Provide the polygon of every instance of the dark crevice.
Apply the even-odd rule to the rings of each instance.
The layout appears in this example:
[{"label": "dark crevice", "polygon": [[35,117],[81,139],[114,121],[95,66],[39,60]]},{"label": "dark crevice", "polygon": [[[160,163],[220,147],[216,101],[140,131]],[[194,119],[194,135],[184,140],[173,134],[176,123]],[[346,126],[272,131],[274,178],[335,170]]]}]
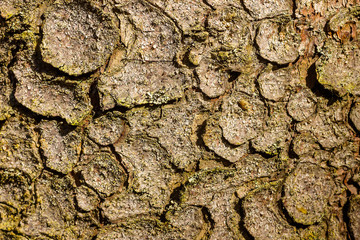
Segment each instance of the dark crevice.
[{"label": "dark crevice", "polygon": [[[125,113],[129,110],[134,108],[128,108],[121,106],[115,106],[115,107],[110,109],[104,110],[101,109],[101,103],[100,105],[99,103],[99,108],[94,109],[95,113],[94,118],[101,117],[99,116],[106,115],[108,112],[112,112],[117,111],[121,113]],[[91,100],[97,102],[95,101],[99,101],[95,98],[97,98],[97,96],[91,96]],[[95,90],[97,95],[100,96],[98,92],[98,90]],[[95,107],[96,107],[96,102],[95,104],[91,104]],[[100,99],[99,102],[100,103]]]},{"label": "dark crevice", "polygon": [[167,222],[166,215],[166,214],[169,210],[175,204],[180,204],[181,202],[181,198],[185,189],[184,185],[182,183],[181,185],[175,188],[170,195],[170,199],[168,204],[165,207],[163,212],[160,216],[160,221],[165,222],[163,223]]},{"label": "dark crevice", "polygon": [[123,163],[121,159],[121,157],[116,151],[114,146],[112,145],[109,146],[112,153],[116,158],[121,167],[124,169],[126,176],[124,184],[124,186],[127,190],[128,189],[130,185],[130,174],[128,170],[124,164]]},{"label": "dark crevice", "polygon": [[331,105],[340,99],[341,98],[335,94],[337,93],[334,93],[327,89],[322,85],[318,82],[315,63],[314,63],[309,67],[308,72],[306,79],[306,84],[308,88],[310,88],[313,93],[318,97],[323,97],[329,100],[328,105],[329,106]]},{"label": "dark crevice", "polygon": [[209,224],[210,224],[210,229],[206,232],[205,237],[206,235],[209,239],[210,238],[210,234],[213,229],[214,229],[215,225],[215,221],[212,219],[211,214],[208,208],[206,207],[202,207],[201,210],[204,217],[205,222]]},{"label": "dark crevice", "polygon": [[207,123],[206,120],[204,122],[197,126],[196,135],[197,136],[196,143],[197,146],[203,149],[207,149],[207,147],[203,140],[203,135],[205,134],[206,126]]},{"label": "dark crevice", "polygon": [[[276,202],[277,206],[279,210],[279,212],[285,219],[289,224],[295,227],[297,228],[295,229],[306,229],[308,226],[295,222],[291,216],[289,214],[284,206],[282,201],[280,200]],[[284,194],[284,191],[282,191],[282,198]]]},{"label": "dark crevice", "polygon": [[260,151],[256,150],[253,146],[251,142],[251,139],[249,142],[249,153],[250,155],[254,154],[258,154],[259,155],[265,159],[270,159],[280,154],[281,151],[278,151],[280,152],[276,155],[267,154],[267,153]]},{"label": "dark crevice", "polygon": [[202,0],[202,2],[206,5],[211,8],[211,10],[215,11],[217,9],[214,7],[209,3],[208,4],[208,0]]},{"label": "dark crevice", "polygon": [[82,185],[83,180],[82,176],[80,172],[71,171],[69,174],[74,180],[76,187],[78,187]]},{"label": "dark crevice", "polygon": [[[353,233],[350,228],[349,223],[350,225],[350,219],[348,215],[348,213],[350,209],[350,201],[348,200],[345,204],[342,209],[343,213],[344,224],[345,224],[348,235],[347,233],[347,239],[350,240],[356,240],[356,239]],[[349,192],[347,190],[347,198],[351,197],[350,196]]]},{"label": "dark crevice", "polygon": [[65,177],[66,175],[66,174],[59,172],[50,168],[46,166],[46,162],[44,165],[44,170],[48,172],[53,174],[54,175],[58,177]]},{"label": "dark crevice", "polygon": [[292,19],[296,19],[296,13],[297,5],[296,7],[297,0],[293,0],[292,3],[292,14],[291,15]]},{"label": "dark crevice", "polygon": [[[354,132],[352,133],[356,133],[356,135],[359,135],[359,132],[350,118],[350,112],[352,111],[348,111],[348,113],[346,117],[347,118],[347,122],[352,129],[350,129]],[[352,102],[351,107],[348,109],[352,109],[354,107],[355,103],[356,102]]]},{"label": "dark crevice", "polygon": [[96,114],[97,113],[101,111],[100,101],[100,97],[99,93],[97,89],[98,80],[96,80],[91,84],[90,88],[89,95],[92,107],[93,107],[93,112],[94,110]]},{"label": "dark crevice", "polygon": [[249,232],[246,228],[245,225],[244,219],[246,218],[246,214],[243,207],[243,203],[244,199],[240,199],[236,205],[236,209],[241,218],[240,222],[239,223],[239,230],[243,237],[247,240],[255,240],[255,239]]},{"label": "dark crevice", "polygon": [[229,70],[230,79],[229,77],[228,82],[232,82],[236,80],[241,74],[240,72],[230,71]]},{"label": "dark crevice", "polygon": [[299,156],[295,153],[293,149],[294,149],[294,144],[292,140],[289,146],[288,154],[289,158],[293,159],[297,159],[301,156]]}]

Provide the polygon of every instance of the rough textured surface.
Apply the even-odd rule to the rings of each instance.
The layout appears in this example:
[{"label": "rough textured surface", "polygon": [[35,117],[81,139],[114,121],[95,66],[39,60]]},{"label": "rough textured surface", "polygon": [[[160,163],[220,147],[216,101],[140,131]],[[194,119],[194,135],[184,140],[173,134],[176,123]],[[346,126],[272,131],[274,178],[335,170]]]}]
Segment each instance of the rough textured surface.
[{"label": "rough textured surface", "polygon": [[125,239],[268,240],[359,240],[360,146],[359,68],[360,0],[337,1],[330,0],[98,0],[0,0],[0,240],[121,240]]},{"label": "rough textured surface", "polygon": [[334,183],[329,173],[317,166],[310,163],[309,164],[303,163],[298,166],[294,171],[286,180],[284,186],[284,195],[282,202],[287,211],[295,222],[305,225],[311,225],[320,221],[322,218],[326,209],[326,206],[334,187]]},{"label": "rough textured surface", "polygon": [[110,112],[105,115],[97,118],[93,120],[93,121],[88,127],[88,132],[89,137],[97,143],[104,146],[108,145],[113,144],[120,138],[124,130],[124,122],[121,118],[121,114],[118,112]]},{"label": "rough textured surface", "polygon": [[40,73],[36,70],[40,68],[38,67],[33,60],[27,60],[36,57],[28,52],[23,54],[14,65],[13,72],[18,82],[16,87],[15,98],[26,107],[38,114],[48,117],[63,117],[70,125],[77,125],[90,113],[91,109],[90,100],[87,94],[89,90],[89,83],[72,81],[63,77],[54,75],[54,72],[45,70]]},{"label": "rough textured surface", "polygon": [[293,23],[291,22],[280,23],[273,21],[268,20],[261,23],[256,38],[256,42],[259,48],[259,52],[260,56],[272,62],[280,64],[286,64],[291,63],[295,61],[299,55],[299,51],[298,50],[300,42],[300,38],[296,32]]},{"label": "rough textured surface", "polygon": [[119,38],[118,30],[110,17],[106,16],[101,10],[94,7],[89,3],[85,1],[66,2],[55,4],[47,10],[44,23],[42,27],[43,35],[41,46],[41,52],[43,61],[71,75],[81,75],[95,70],[105,63],[108,58],[115,47]]},{"label": "rough textured surface", "polygon": [[271,18],[280,15],[291,15],[292,13],[292,8],[293,2],[286,0],[271,0],[267,1],[251,0],[245,0],[244,3],[245,7],[249,10],[251,16],[255,18],[256,19]]},{"label": "rough textured surface", "polygon": [[355,196],[353,196],[350,201],[350,208],[348,214],[350,221],[350,227],[352,235],[354,239],[359,239],[360,237],[360,220],[358,216],[359,215],[360,207],[360,202],[359,195]]},{"label": "rough textured surface", "polygon": [[117,161],[115,157],[108,153],[99,153],[94,155],[92,160],[86,165],[82,168],[81,174],[86,184],[96,190],[99,194],[103,194],[107,196],[120,191],[125,181],[125,173],[124,171]]},{"label": "rough textured surface", "polygon": [[40,145],[42,151],[45,158],[45,166],[51,169],[61,173],[65,174],[69,173],[78,161],[80,156],[81,148],[81,135],[79,131],[73,130],[63,125],[59,124],[55,121],[42,121],[39,126],[40,130]]}]

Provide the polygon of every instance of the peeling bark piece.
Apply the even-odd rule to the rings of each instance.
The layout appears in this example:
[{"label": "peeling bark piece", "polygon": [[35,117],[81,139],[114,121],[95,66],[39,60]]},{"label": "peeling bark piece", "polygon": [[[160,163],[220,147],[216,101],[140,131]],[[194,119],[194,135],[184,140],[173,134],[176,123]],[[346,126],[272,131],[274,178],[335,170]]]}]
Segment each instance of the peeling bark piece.
[{"label": "peeling bark piece", "polygon": [[27,176],[22,173],[21,171],[13,169],[9,169],[5,170],[1,169],[0,172],[0,203],[8,205],[14,208],[18,211],[24,210],[29,204],[32,193],[31,190],[30,182]]},{"label": "peeling bark piece", "polygon": [[[313,225],[303,229],[298,229],[298,234],[299,232],[300,239],[304,240],[308,239],[312,239],[325,240],[329,239],[327,233],[327,229],[328,227],[326,222],[322,222],[316,225]],[[340,237],[339,239],[341,239]]]},{"label": "peeling bark piece", "polygon": [[357,196],[352,196],[350,200],[350,205],[348,213],[348,215],[350,222],[350,230],[355,240],[360,239],[360,217],[359,219],[360,211],[360,195],[355,195]]},{"label": "peeling bark piece", "polygon": [[14,68],[12,70],[18,82],[16,86],[15,97],[21,104],[38,114],[49,117],[59,117],[63,118],[71,125],[78,125],[90,112],[92,108],[87,93],[89,92],[90,84],[86,82],[82,82],[80,83],[66,80],[42,69],[38,69],[32,61],[28,61],[21,57],[15,64]]},{"label": "peeling bark piece", "polygon": [[194,174],[195,175],[190,176],[188,180],[185,185],[186,190],[181,197],[183,203],[190,205],[196,205],[209,206],[216,193],[222,193],[227,191],[231,191],[235,192],[235,189],[231,189],[242,184],[242,181],[235,177],[236,171],[232,169],[218,169],[212,170],[204,170]]},{"label": "peeling bark piece", "polygon": [[171,63],[161,62],[153,62],[143,63],[135,61],[127,62],[123,68],[118,72],[112,75],[104,75],[100,77],[98,87],[100,94],[100,102],[101,106],[105,111],[116,106],[133,107],[137,105],[148,104],[162,104],[175,99],[181,98],[184,95],[183,90],[186,86],[188,81],[185,75],[178,69],[174,67]]},{"label": "peeling bark piece", "polygon": [[282,198],[282,202],[286,210],[295,222],[305,225],[312,225],[321,221],[325,213],[326,206],[335,186],[334,182],[329,173],[315,164],[305,163],[300,163],[294,171],[287,178],[284,185],[284,197]]},{"label": "peeling bark piece", "polygon": [[253,39],[255,34],[255,30],[247,16],[246,12],[244,10],[234,7],[228,7],[220,8],[210,13],[207,19],[207,29],[211,34],[210,41],[212,46],[211,53],[211,57],[216,60],[219,68],[241,73],[250,74],[258,71],[264,65],[259,60],[256,54],[256,50],[253,43]]},{"label": "peeling bark piece", "polygon": [[259,48],[259,53],[264,59],[281,64],[286,64],[294,62],[298,58],[299,54],[298,47],[299,49],[300,39],[294,28],[293,23],[291,21],[285,24],[277,23],[269,20],[261,23],[256,38],[256,42]]},{"label": "peeling bark piece", "polygon": [[45,21],[43,25],[43,37],[41,45],[41,52],[43,60],[48,63],[66,73],[77,76],[93,71],[105,64],[106,60],[114,49],[119,39],[119,32],[109,16],[106,16],[105,13],[91,5],[85,1],[73,1],[66,3],[58,3],[49,8],[45,16]]},{"label": "peeling bark piece", "polygon": [[319,150],[320,148],[320,146],[316,143],[316,139],[309,133],[306,133],[306,132],[294,137],[292,141],[292,149],[296,155],[297,154],[299,156],[310,154],[314,152],[315,150]]},{"label": "peeling bark piece", "polygon": [[287,105],[287,110],[290,116],[297,121],[302,121],[306,119],[312,115],[315,112],[316,108],[316,99],[310,91],[311,90],[305,89],[303,89],[291,96]]},{"label": "peeling bark piece", "polygon": [[269,177],[274,173],[281,169],[281,161],[277,156],[275,157],[269,158],[267,159],[258,154],[253,154],[245,157],[241,159],[241,161],[236,162],[237,173],[237,178],[241,179],[243,181],[255,180],[255,179],[263,177]]},{"label": "peeling bark piece", "polygon": [[43,154],[46,160],[45,165],[49,168],[58,172],[65,174],[69,173],[72,169],[74,165],[78,162],[80,156],[81,146],[81,136],[78,131],[69,129],[63,126],[55,121],[42,121],[39,126],[40,128],[40,143]]},{"label": "peeling bark piece", "polygon": [[324,54],[316,63],[316,69],[318,81],[321,84],[327,89],[335,92],[342,96],[349,92],[354,95],[360,95],[360,67],[358,63],[360,62],[360,48],[356,42],[350,42],[346,44],[342,44],[338,43],[328,42],[325,46]]},{"label": "peeling bark piece", "polygon": [[130,220],[116,226],[109,226],[104,228],[100,230],[100,232],[95,240],[141,240],[145,239],[152,240],[161,240],[182,239],[180,235],[179,230],[171,228],[170,226],[165,225],[165,224],[155,220],[150,220],[145,219],[141,220],[136,220],[138,221]]},{"label": "peeling bark piece", "polygon": [[[169,156],[165,152],[157,143],[143,136],[130,136],[125,142],[114,145],[116,151],[121,157],[122,161],[130,174],[129,179],[129,184],[128,188],[131,189],[136,193],[145,195],[146,199],[150,202],[151,207],[161,209],[165,207],[169,200],[172,191],[175,187],[175,185],[179,179],[177,174],[170,168]],[[132,214],[131,210],[128,214]],[[141,204],[140,200],[137,201]]]},{"label": "peeling bark piece", "polygon": [[105,115],[104,115],[93,120],[88,127],[89,134],[89,138],[90,138],[99,144],[104,146],[108,145],[113,144],[119,139],[121,135],[124,130],[124,121],[120,118],[122,113],[114,111],[116,112],[110,112]]},{"label": "peeling bark piece", "polygon": [[223,111],[219,123],[222,129],[224,138],[231,144],[236,145],[241,145],[250,140],[256,137],[262,129],[263,122],[265,117],[265,108],[263,102],[256,95],[250,96],[244,93],[234,93],[229,97],[225,98],[222,107]]},{"label": "peeling bark piece", "polygon": [[251,140],[251,143],[255,150],[265,153],[269,155],[278,155],[283,149],[287,149],[287,142],[291,137],[289,131],[290,127],[291,119],[286,113],[285,104],[279,103],[271,108],[271,116],[266,121],[266,126],[263,131],[259,136]]},{"label": "peeling bark piece", "polygon": [[65,177],[61,177],[45,172],[43,172],[42,176],[37,180],[35,190],[36,188],[37,203],[27,210],[27,212],[21,220],[19,227],[19,232],[32,238],[47,236],[53,236],[54,238],[77,239],[76,237],[70,228],[70,226],[74,224],[74,219],[76,215],[76,211],[73,199],[73,189],[74,184],[70,178],[66,176]]},{"label": "peeling bark piece", "polygon": [[200,66],[196,69],[196,73],[200,81],[200,88],[208,97],[213,98],[219,97],[225,93],[227,84],[230,77],[229,73],[223,70],[218,70],[216,69],[217,67],[206,62],[202,61],[200,64]]},{"label": "peeling bark piece", "polygon": [[269,100],[278,101],[282,99],[285,96],[289,79],[290,78],[289,73],[287,69],[279,69],[281,70],[271,71],[265,71],[260,75],[258,79],[259,89],[262,96]]},{"label": "peeling bark piece", "polygon": [[242,235],[240,234],[239,227],[240,217],[236,210],[237,198],[235,197],[233,189],[232,190],[224,192],[217,193],[213,196],[213,200],[211,202],[208,207],[211,218],[214,222],[214,226],[211,232],[209,239],[214,240],[220,239],[225,240],[242,239]]},{"label": "peeling bark piece", "polygon": [[200,82],[199,86],[202,92],[206,94],[208,97],[213,98],[219,97],[225,93],[228,83],[229,78],[230,80],[230,75],[227,71],[220,69],[212,63],[209,61],[204,60],[200,62],[200,66],[195,70]]},{"label": "peeling bark piece", "polygon": [[240,220],[238,215],[235,210],[235,203],[234,194],[236,190],[236,186],[239,186],[243,183],[241,178],[237,175],[236,171],[227,169],[218,169],[220,168],[198,172],[190,177],[188,181],[185,185],[185,191],[181,197],[183,206],[193,205],[198,206],[204,206],[209,210],[210,216],[213,221],[214,225],[209,239],[239,239],[238,225]]},{"label": "peeling bark piece", "polygon": [[275,239],[286,239],[290,240],[296,239],[300,239],[296,233],[296,228],[287,223],[282,217],[279,212],[277,202],[280,194],[279,191],[279,183],[269,185],[249,193],[245,198],[242,203],[242,207],[245,213],[244,225],[251,235],[256,239],[270,240]]},{"label": "peeling bark piece", "polygon": [[360,131],[360,103],[355,103],[353,107],[351,108],[350,115],[351,122],[352,122],[357,130]]},{"label": "peeling bark piece", "polygon": [[297,124],[296,127],[297,131],[302,132],[310,131],[315,138],[320,144],[323,148],[329,149],[333,148],[342,144],[348,139],[349,139],[351,135],[349,130],[345,125],[336,122],[328,116],[335,113],[332,111],[327,112],[320,112],[314,116],[313,116],[302,122]]},{"label": "peeling bark piece", "polygon": [[[120,22],[121,29],[126,31],[126,33],[122,33],[122,41],[124,41],[126,46],[130,47],[127,58],[130,60],[149,61],[172,61],[178,49],[181,39],[181,35],[173,22],[166,15],[150,5],[150,4],[143,1],[132,1],[128,3],[120,6],[117,8],[121,11],[120,18],[129,18]],[[132,27],[125,21],[130,21],[135,27]]]},{"label": "peeling bark piece", "polygon": [[75,189],[76,195],[76,202],[79,208],[80,208],[85,211],[91,211],[93,210],[99,205],[100,201],[100,200],[96,192],[89,188],[83,185]]},{"label": "peeling bark piece", "polygon": [[42,169],[42,164],[41,159],[37,145],[38,137],[35,131],[35,127],[34,123],[25,118],[13,117],[5,122],[0,131],[0,167],[6,169],[11,169],[16,168],[20,170],[29,175],[31,179],[36,178],[40,173]]},{"label": "peeling bark piece", "polygon": [[[175,0],[170,0],[163,4],[158,5],[165,5],[162,7],[167,14],[176,20],[177,24],[180,26],[181,30],[185,33],[189,33],[192,31],[197,31],[205,27],[205,23],[207,14],[212,10],[200,0],[185,0],[181,1]],[[153,1],[160,2],[155,0]]]},{"label": "peeling bark piece", "polygon": [[244,0],[244,5],[248,10],[251,16],[257,19],[272,18],[281,15],[292,15],[293,3],[291,0],[268,0],[264,1],[258,0]]},{"label": "peeling bark piece", "polygon": [[166,213],[166,218],[170,224],[178,229],[182,232],[182,239],[202,239],[209,227],[207,223],[205,222],[205,218],[202,212],[202,208],[193,206],[189,206],[175,211]]},{"label": "peeling bark piece", "polygon": [[119,164],[114,156],[108,153],[97,153],[93,158],[81,171],[81,173],[86,183],[100,194],[107,196],[120,191],[126,179],[125,172]]},{"label": "peeling bark piece", "polygon": [[146,196],[129,192],[122,192],[124,193],[117,194],[107,199],[101,204],[101,208],[106,218],[111,222],[115,222],[123,220],[130,218],[152,214],[160,214],[161,209],[151,208],[150,197]]},{"label": "peeling bark piece", "polygon": [[206,123],[205,132],[202,138],[206,146],[211,150],[221,157],[231,162],[236,162],[240,160],[244,156],[248,153],[249,149],[249,144],[246,143],[242,145],[238,146],[233,146],[223,140],[222,134],[222,130],[218,124],[218,118],[210,117]]},{"label": "peeling bark piece", "polygon": [[345,167],[349,169],[354,169],[358,167],[360,163],[360,161],[356,156],[358,149],[358,144],[352,141],[348,141],[343,144],[339,146],[331,152],[335,154],[330,158],[329,159],[328,164],[339,169]]},{"label": "peeling bark piece", "polygon": [[280,162],[277,157],[268,159],[266,159],[260,155],[254,154],[244,158],[236,164],[236,169],[223,169],[219,168],[208,170],[203,170],[191,176],[185,185],[186,190],[181,197],[184,203],[191,205],[200,205],[209,206],[214,199],[214,194],[219,194],[219,198],[221,198],[222,194],[229,193],[233,194],[236,190],[235,187],[243,186],[245,182],[259,178],[272,176],[271,175],[280,169]]},{"label": "peeling bark piece", "polygon": [[167,150],[168,154],[172,157],[171,161],[177,168],[185,170],[191,169],[201,157],[199,148],[195,145],[196,139],[196,131],[195,120],[196,114],[200,112],[198,109],[190,107],[184,107],[183,103],[175,105],[170,105],[162,107],[162,115],[160,120],[155,122],[156,126],[149,128],[147,132],[150,136],[158,138],[161,145]]}]

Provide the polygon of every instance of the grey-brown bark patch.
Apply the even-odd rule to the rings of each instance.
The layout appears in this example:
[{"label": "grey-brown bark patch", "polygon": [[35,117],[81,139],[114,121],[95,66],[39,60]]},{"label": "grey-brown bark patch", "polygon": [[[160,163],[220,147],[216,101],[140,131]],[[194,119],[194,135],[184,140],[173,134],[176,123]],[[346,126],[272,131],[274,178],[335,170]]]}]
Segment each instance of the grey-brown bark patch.
[{"label": "grey-brown bark patch", "polygon": [[106,60],[114,49],[119,39],[119,32],[109,16],[107,16],[100,10],[94,7],[89,3],[85,1],[76,2],[76,1],[68,2],[56,3],[47,10],[44,23],[42,27],[43,35],[41,46],[41,52],[43,60],[66,73],[77,76],[83,74],[93,71],[105,64]]}]

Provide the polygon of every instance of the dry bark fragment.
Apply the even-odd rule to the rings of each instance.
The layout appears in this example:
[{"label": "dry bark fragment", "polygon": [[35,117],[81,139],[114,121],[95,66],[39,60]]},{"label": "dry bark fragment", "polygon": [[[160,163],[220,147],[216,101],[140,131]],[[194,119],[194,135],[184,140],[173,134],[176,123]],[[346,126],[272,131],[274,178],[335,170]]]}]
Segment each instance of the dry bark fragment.
[{"label": "dry bark fragment", "polygon": [[120,191],[125,181],[126,177],[125,172],[119,164],[114,156],[108,153],[96,153],[90,162],[82,168],[81,173],[84,179],[85,183],[94,189],[100,194],[107,196],[115,193]]},{"label": "dry bark fragment", "polygon": [[161,119],[155,122],[153,127],[149,128],[147,132],[150,136],[158,138],[160,143],[172,157],[171,161],[177,168],[187,170],[192,168],[200,158],[201,154],[199,148],[195,145],[196,139],[196,115],[200,113],[198,109],[190,105],[190,106],[185,109],[181,103],[176,105],[169,105],[162,108],[162,114]]},{"label": "dry bark fragment", "polygon": [[69,177],[60,177],[44,172],[40,178],[36,181],[36,188],[37,204],[28,209],[25,216],[21,219],[19,230],[20,232],[32,238],[40,237],[45,235],[62,238],[68,235],[68,239],[76,239],[68,227],[70,227],[74,222],[74,218],[76,214],[76,210],[73,201],[73,190],[74,184]]},{"label": "dry bark fragment", "polygon": [[61,173],[66,174],[70,172],[74,166],[78,161],[80,156],[81,146],[81,136],[79,132],[75,130],[68,129],[64,126],[60,124],[56,121],[42,121],[40,124],[40,146],[43,152],[45,159],[45,163],[46,167]]},{"label": "dry bark fragment", "polygon": [[205,132],[202,138],[206,146],[211,150],[221,157],[231,162],[235,162],[239,161],[242,157],[248,153],[249,149],[249,144],[245,143],[239,146],[234,146],[230,144],[226,141],[224,141],[222,134],[223,134],[221,129],[218,123],[219,117],[217,116],[213,116],[208,119],[206,123]]},{"label": "dry bark fragment", "polygon": [[352,196],[350,200],[350,207],[348,212],[348,216],[350,221],[350,228],[352,235],[354,239],[360,239],[360,221],[359,217],[360,211],[360,199],[359,195],[355,196]]},{"label": "dry bark fragment", "polygon": [[35,126],[33,122],[28,119],[19,117],[13,117],[8,119],[2,127],[0,133],[0,167],[6,169],[10,168],[11,169],[16,168],[24,172],[29,175],[32,179],[38,176],[43,168],[41,158],[39,154],[37,143],[38,137],[35,131]]},{"label": "dry bark fragment", "polygon": [[280,215],[279,210],[277,204],[279,197],[279,183],[271,183],[266,186],[257,190],[255,190],[247,195],[242,203],[242,207],[245,213],[244,224],[246,228],[252,236],[256,239],[300,239],[297,235],[296,228],[287,223],[285,219]]},{"label": "dry bark fragment", "polygon": [[120,138],[124,130],[124,122],[121,118],[121,114],[119,112],[113,111],[115,112],[109,112],[106,114],[93,120],[89,125],[88,127],[89,137],[90,138],[99,144],[104,146],[108,145],[113,144]]},{"label": "dry bark fragment", "polygon": [[291,96],[287,105],[287,110],[291,117],[292,117],[297,121],[302,121],[309,117],[315,112],[316,108],[316,100],[314,96],[309,89],[303,89],[298,92],[294,94]]},{"label": "dry bark fragment", "polygon": [[292,22],[282,23],[278,23],[275,21],[268,20],[261,23],[256,38],[256,43],[259,48],[259,52],[260,56],[267,60],[280,64],[286,64],[294,62],[298,58],[299,54],[299,50],[300,38],[296,32]]},{"label": "dry bark fragment", "polygon": [[333,91],[337,93],[341,96],[343,96],[347,93],[350,93],[354,95],[360,95],[359,89],[360,69],[358,62],[360,61],[360,50],[359,45],[357,41],[350,42],[345,44],[340,44],[329,40],[325,46],[324,55],[317,61],[316,66],[317,77],[320,84],[322,84],[327,90]]},{"label": "dry bark fragment", "polygon": [[250,95],[240,92],[234,92],[233,94],[225,98],[222,107],[222,115],[220,119],[219,123],[222,129],[224,138],[230,143],[234,145],[241,145],[250,140],[256,137],[262,129],[263,125],[265,110],[264,103],[260,100],[258,95],[254,93]]},{"label": "dry bark fragment", "polygon": [[71,75],[77,76],[83,74],[93,71],[105,64],[106,60],[114,49],[119,39],[119,32],[109,16],[106,16],[104,12],[96,8],[86,1],[67,1],[69,2],[56,3],[50,7],[45,15],[45,21],[43,25],[43,37],[41,45],[41,53],[44,61],[61,70]]},{"label": "dry bark fragment", "polygon": [[83,185],[81,186],[76,188],[76,202],[78,207],[85,211],[89,211],[93,210],[99,205],[100,201],[100,200],[96,192],[89,188]]},{"label": "dry bark fragment", "polygon": [[271,0],[267,1],[253,0],[244,0],[244,5],[248,10],[251,16],[255,18],[255,19],[272,18],[281,15],[290,15],[292,14],[292,10],[293,2],[289,0]]},{"label": "dry bark fragment", "polygon": [[78,82],[70,81],[66,78],[57,76],[53,71],[49,71],[36,65],[34,61],[35,55],[31,52],[27,52],[20,55],[12,70],[18,82],[16,86],[15,97],[21,104],[38,114],[49,117],[62,117],[71,125],[79,125],[82,120],[89,114],[92,108],[90,103],[90,99],[87,94],[91,85],[87,82]]},{"label": "dry bark fragment", "polygon": [[180,98],[184,95],[183,91],[188,82],[187,78],[181,70],[174,67],[171,63],[163,62],[147,62],[143,63],[138,61],[132,61],[124,63],[126,65],[117,72],[113,74],[106,74],[101,76],[98,87],[100,94],[100,102],[101,106],[105,111],[116,106],[133,107],[137,105],[150,104],[160,104],[167,103],[168,101]]},{"label": "dry bark fragment", "polygon": [[284,186],[284,196],[282,200],[284,206],[289,214],[295,222],[305,225],[312,225],[321,221],[324,216],[327,204],[330,197],[333,192],[334,182],[328,172],[321,168],[313,164],[307,163],[300,163],[292,174],[289,175],[286,180]]}]

